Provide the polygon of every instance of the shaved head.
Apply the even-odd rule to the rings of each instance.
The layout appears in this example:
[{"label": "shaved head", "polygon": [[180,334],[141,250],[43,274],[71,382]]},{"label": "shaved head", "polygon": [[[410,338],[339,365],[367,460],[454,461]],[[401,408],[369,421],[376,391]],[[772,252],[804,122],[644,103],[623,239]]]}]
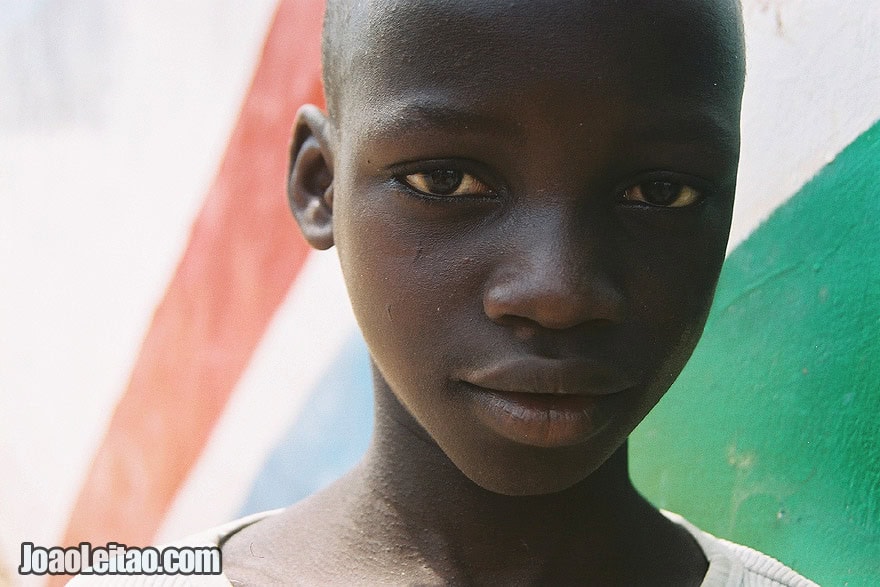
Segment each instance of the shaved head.
[{"label": "shaved head", "polygon": [[341,91],[341,81],[349,70],[351,65],[350,37],[356,34],[352,22],[352,13],[356,11],[361,3],[348,0],[327,0],[325,9],[324,22],[322,34],[322,73],[325,96],[328,110],[333,119],[338,108],[338,96]]},{"label": "shaved head", "polygon": [[[530,45],[555,44],[554,36],[569,34],[609,36],[624,36],[641,27],[662,26],[662,17],[665,12],[687,20],[696,14],[692,39],[681,39],[683,49],[701,51],[712,57],[721,77],[726,81],[730,91],[741,96],[745,70],[745,53],[740,0],[582,0],[578,2],[554,0],[519,0],[500,2],[492,0],[327,0],[322,41],[323,80],[330,119],[338,124],[342,105],[351,84],[363,85],[365,73],[376,68],[364,65],[393,62],[408,63],[418,45],[434,47],[439,51],[466,34],[477,40],[471,51],[459,51],[457,58],[460,63],[481,59],[482,53],[505,51],[505,43],[493,44],[520,25],[523,29],[513,37],[515,42]],[[437,35],[414,37],[405,34],[414,23],[433,21]],[[659,59],[676,47],[661,47],[650,49]],[[549,30],[538,23],[537,16],[549,18],[546,22],[556,21],[556,26]]]}]

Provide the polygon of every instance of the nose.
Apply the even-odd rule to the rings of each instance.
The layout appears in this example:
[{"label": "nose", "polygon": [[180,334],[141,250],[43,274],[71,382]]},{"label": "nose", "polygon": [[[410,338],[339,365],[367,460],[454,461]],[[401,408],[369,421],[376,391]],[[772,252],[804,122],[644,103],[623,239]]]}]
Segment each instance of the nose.
[{"label": "nose", "polygon": [[590,322],[621,322],[626,296],[607,269],[613,262],[613,243],[607,241],[608,230],[598,226],[590,229],[587,223],[574,222],[566,210],[546,211],[514,223],[505,230],[505,245],[484,288],[483,303],[485,315],[499,324],[535,327],[558,330],[571,328]]}]

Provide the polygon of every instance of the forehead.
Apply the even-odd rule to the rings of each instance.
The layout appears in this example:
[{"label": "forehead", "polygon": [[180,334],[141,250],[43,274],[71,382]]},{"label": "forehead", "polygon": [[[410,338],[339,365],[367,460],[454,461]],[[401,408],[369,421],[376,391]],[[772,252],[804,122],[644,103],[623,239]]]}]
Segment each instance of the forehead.
[{"label": "forehead", "polygon": [[346,42],[351,62],[344,80],[345,114],[386,111],[403,103],[454,102],[492,109],[521,102],[533,106],[544,105],[548,111],[573,110],[596,101],[638,110],[703,110],[738,112],[741,84],[742,54],[736,4],[726,0],[598,0],[573,2],[542,0],[510,1],[437,0],[429,1],[381,0],[358,4]]}]

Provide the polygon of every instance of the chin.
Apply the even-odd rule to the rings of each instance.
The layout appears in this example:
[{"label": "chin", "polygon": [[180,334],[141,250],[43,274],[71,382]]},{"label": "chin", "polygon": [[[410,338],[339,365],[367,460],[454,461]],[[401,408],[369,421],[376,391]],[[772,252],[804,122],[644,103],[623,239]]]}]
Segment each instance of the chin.
[{"label": "chin", "polygon": [[507,479],[492,479],[488,484],[472,479],[481,488],[500,495],[511,497],[529,497],[556,494],[569,489],[583,480],[582,478],[576,478],[569,480],[550,480],[545,478],[529,479],[520,478],[515,480]]},{"label": "chin", "polygon": [[552,450],[523,447],[527,450],[515,451],[519,454],[506,454],[502,455],[486,450],[483,454],[482,462],[453,462],[468,479],[483,489],[500,495],[518,497],[547,495],[562,492],[589,479],[601,469],[615,450],[604,451],[599,456],[592,450],[586,450],[582,447],[567,447],[563,449]]}]

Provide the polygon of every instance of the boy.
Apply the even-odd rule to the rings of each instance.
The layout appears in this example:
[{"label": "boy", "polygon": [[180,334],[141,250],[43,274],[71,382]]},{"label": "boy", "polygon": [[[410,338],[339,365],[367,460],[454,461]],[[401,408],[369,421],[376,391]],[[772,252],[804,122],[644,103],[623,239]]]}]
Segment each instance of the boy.
[{"label": "boy", "polygon": [[209,540],[222,546],[225,575],[232,584],[717,585],[812,585],[769,557],[706,535],[674,515],[660,513],[634,490],[627,472],[626,438],[675,380],[701,335],[724,255],[732,209],[739,151],[739,118],[744,69],[741,19],[735,0],[526,1],[466,0],[338,1],[328,3],[325,25],[324,70],[328,112],[304,106],[295,125],[289,192],[290,205],[307,240],[319,250],[336,245],[355,313],[372,357],[376,403],[374,442],[360,465],[329,488],[281,512],[259,515],[216,531]]}]

